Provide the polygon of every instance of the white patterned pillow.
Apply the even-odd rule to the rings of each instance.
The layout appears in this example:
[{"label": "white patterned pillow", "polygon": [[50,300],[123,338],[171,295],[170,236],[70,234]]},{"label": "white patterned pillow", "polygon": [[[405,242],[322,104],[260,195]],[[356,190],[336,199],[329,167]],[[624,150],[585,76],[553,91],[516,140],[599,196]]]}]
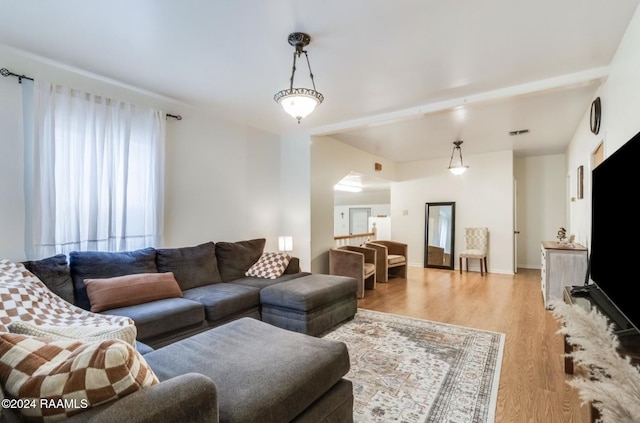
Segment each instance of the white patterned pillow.
[{"label": "white patterned pillow", "polygon": [[289,264],[290,256],[285,253],[264,252],[257,262],[249,268],[245,275],[263,278],[275,279],[282,275]]},{"label": "white patterned pillow", "polygon": [[81,412],[88,408],[123,397],[143,388],[159,383],[157,378],[142,356],[127,343],[119,340],[113,340],[85,343],[78,341],[55,341],[44,338],[38,338],[18,334],[0,333],[0,381],[9,395],[23,400],[26,406],[19,411],[30,421],[49,421],[60,420]]},{"label": "white patterned pillow", "polygon": [[137,330],[134,325],[126,326],[112,326],[94,327],[77,325],[63,326],[41,325],[35,325],[21,321],[15,321],[8,324],[8,329],[12,333],[49,338],[55,340],[76,340],[85,342],[98,341],[113,339],[119,339],[125,341],[136,349],[136,342]]}]

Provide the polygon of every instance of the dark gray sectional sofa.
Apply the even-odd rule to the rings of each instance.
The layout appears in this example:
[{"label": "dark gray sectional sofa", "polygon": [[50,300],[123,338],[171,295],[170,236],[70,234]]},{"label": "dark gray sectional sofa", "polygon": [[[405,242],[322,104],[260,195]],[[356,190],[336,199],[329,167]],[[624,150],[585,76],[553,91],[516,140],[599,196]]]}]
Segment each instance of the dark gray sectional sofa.
[{"label": "dark gray sectional sofa", "polygon": [[73,284],[73,303],[89,311],[90,305],[83,279],[106,278],[131,274],[163,272],[173,272],[183,294],[183,298],[170,298],[104,311],[101,313],[131,317],[135,322],[138,332],[138,340],[155,348],[171,343],[207,329],[241,317],[253,317],[260,320],[260,288],[310,274],[300,271],[297,258],[293,260],[283,275],[276,279],[268,279],[245,276],[245,272],[261,257],[265,243],[264,238],[234,242],[209,242],[190,247],[158,249],[150,248],[127,252],[72,252],[69,256],[70,277]]},{"label": "dark gray sectional sofa", "polygon": [[[142,273],[173,272],[182,292],[182,298],[170,298],[102,311],[106,314],[127,316],[134,320],[138,331],[138,348],[161,382],[120,399],[74,416],[69,421],[113,422],[117,421],[158,422],[186,421],[195,422],[351,422],[353,405],[352,383],[344,378],[349,369],[349,352],[344,344],[284,329],[317,334],[322,328],[352,317],[357,311],[356,279],[300,272],[298,259],[293,258],[280,278],[272,279],[245,276],[245,272],[262,254],[265,243],[264,238],[237,242],[210,242],[192,247],[156,249],[150,248],[127,252],[71,252],[68,259],[61,255],[23,264],[53,291],[68,301],[87,310],[91,307],[84,283],[84,279],[103,278]],[[269,306],[288,318],[263,323],[261,298],[270,302]],[[0,421],[6,421],[13,414],[1,413]]]},{"label": "dark gray sectional sofa", "polygon": [[244,276],[245,271],[258,260],[264,249],[265,239],[257,239],[237,242],[209,242],[191,247],[157,249],[151,248],[122,252],[95,252],[87,251],[71,252],[68,257],[60,255],[37,261],[31,261],[22,263],[57,294],[69,302],[86,310],[91,307],[83,279],[108,278],[139,273],[173,272],[183,294],[183,298],[170,298],[103,311],[102,313],[131,317],[135,322],[138,332],[138,340],[155,348],[171,343],[220,324],[243,317],[252,317],[260,319],[260,289],[309,274],[305,272],[300,272],[298,259],[293,258],[282,276],[276,279],[268,279]]}]

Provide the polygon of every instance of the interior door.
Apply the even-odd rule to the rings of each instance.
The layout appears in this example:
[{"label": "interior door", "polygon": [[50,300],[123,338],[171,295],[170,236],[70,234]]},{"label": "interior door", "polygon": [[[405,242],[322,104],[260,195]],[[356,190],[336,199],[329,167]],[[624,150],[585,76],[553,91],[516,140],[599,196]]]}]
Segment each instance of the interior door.
[{"label": "interior door", "polygon": [[349,231],[350,235],[357,234],[361,234],[368,233],[368,221],[371,214],[371,208],[349,208]]},{"label": "interior door", "polygon": [[515,275],[517,273],[518,265],[517,267],[518,261],[518,237],[519,233],[517,215],[518,217],[517,209],[518,211],[517,204],[518,204],[517,197],[517,180],[514,179],[513,190],[513,199],[514,203],[513,210],[514,215],[513,219],[514,223],[513,249],[514,253],[513,254],[513,271]]}]

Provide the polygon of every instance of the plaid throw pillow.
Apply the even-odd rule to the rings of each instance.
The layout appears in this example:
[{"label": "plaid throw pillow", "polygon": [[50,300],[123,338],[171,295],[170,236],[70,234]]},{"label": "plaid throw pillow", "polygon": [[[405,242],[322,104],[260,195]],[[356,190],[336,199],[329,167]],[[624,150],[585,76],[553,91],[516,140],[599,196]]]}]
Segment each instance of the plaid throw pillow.
[{"label": "plaid throw pillow", "polygon": [[282,275],[288,265],[291,257],[285,253],[275,253],[267,252],[262,254],[258,261],[253,265],[249,269],[245,274],[247,276],[251,276],[263,278],[274,279]]},{"label": "plaid throw pillow", "polygon": [[60,420],[83,411],[88,408],[128,395],[144,387],[159,383],[157,378],[142,356],[124,341],[113,340],[85,343],[78,341],[56,341],[46,338],[37,338],[19,334],[4,333],[0,335],[0,381],[9,395],[26,401],[26,406],[19,411],[30,421],[49,421]]}]

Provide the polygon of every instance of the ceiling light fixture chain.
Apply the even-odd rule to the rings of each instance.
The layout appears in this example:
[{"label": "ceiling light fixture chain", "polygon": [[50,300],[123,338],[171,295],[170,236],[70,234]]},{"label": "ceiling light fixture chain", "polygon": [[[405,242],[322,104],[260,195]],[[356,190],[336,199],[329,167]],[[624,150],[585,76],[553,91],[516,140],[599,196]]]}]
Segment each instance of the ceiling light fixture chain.
[{"label": "ceiling light fixture chain", "polygon": [[290,79],[290,90],[293,91],[293,88],[295,73],[297,69],[296,64],[297,57],[299,57],[301,52],[300,45],[296,45],[296,51],[294,51],[293,56],[293,60],[292,71]]},{"label": "ceiling light fixture chain", "polygon": [[[295,50],[293,54],[293,63],[289,89],[279,91],[274,96],[274,100],[280,104],[285,111],[300,122],[301,119],[307,116],[324,100],[324,96],[316,90],[314,76],[311,70],[308,54],[304,48],[310,43],[310,35],[296,32],[289,35],[288,41],[290,45],[294,46]],[[303,52],[305,55],[313,88],[294,88],[294,82],[297,60]]]},{"label": "ceiling light fixture chain", "polygon": [[310,75],[310,77],[313,87],[314,90],[316,90],[314,78],[314,76],[311,69],[309,60],[308,55],[306,50],[304,50],[305,55],[309,71]]}]

